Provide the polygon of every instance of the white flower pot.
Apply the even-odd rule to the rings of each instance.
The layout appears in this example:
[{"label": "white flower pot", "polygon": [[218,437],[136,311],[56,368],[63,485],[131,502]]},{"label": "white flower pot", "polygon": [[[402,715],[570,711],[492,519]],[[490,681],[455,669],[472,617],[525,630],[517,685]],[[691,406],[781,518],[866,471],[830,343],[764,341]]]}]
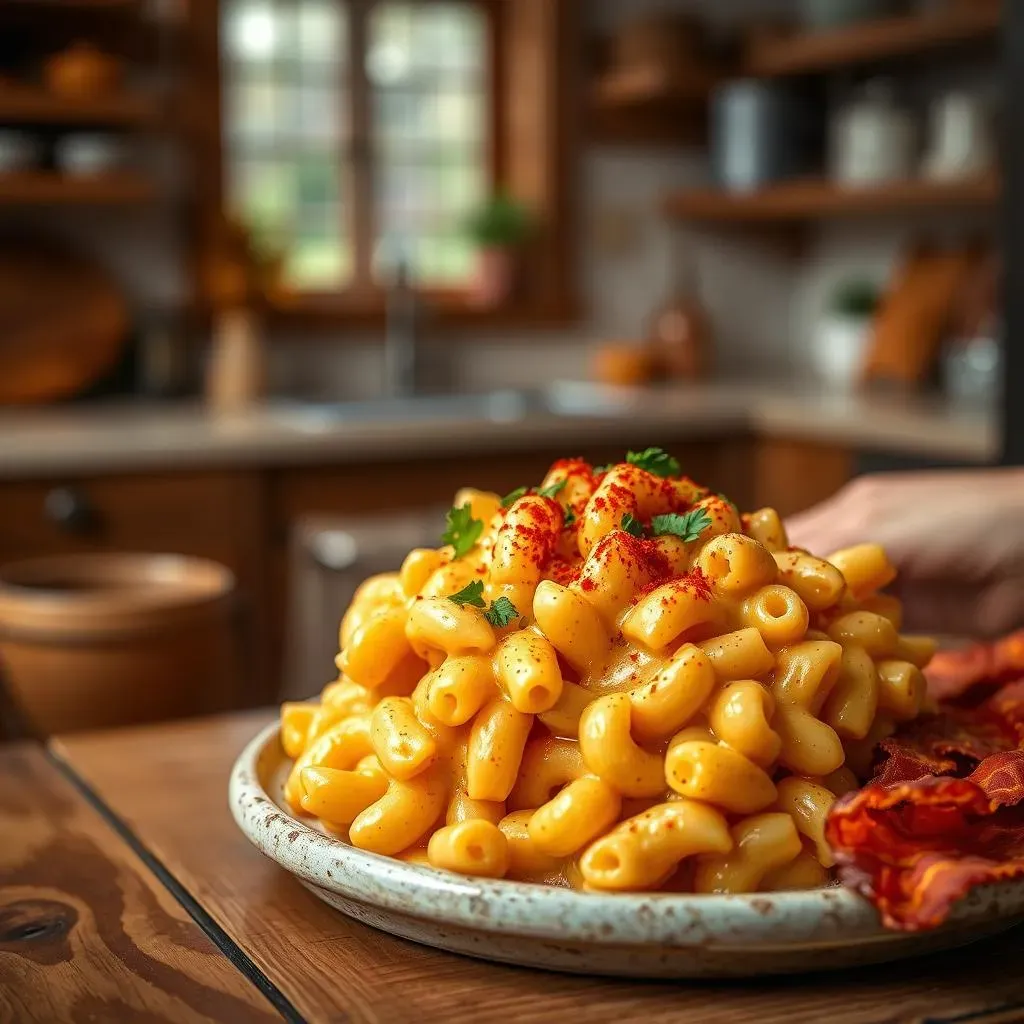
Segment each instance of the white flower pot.
[{"label": "white flower pot", "polygon": [[872,319],[852,317],[827,313],[819,322],[815,331],[812,353],[812,364],[817,378],[835,390],[850,390],[859,382],[866,352],[872,334]]}]

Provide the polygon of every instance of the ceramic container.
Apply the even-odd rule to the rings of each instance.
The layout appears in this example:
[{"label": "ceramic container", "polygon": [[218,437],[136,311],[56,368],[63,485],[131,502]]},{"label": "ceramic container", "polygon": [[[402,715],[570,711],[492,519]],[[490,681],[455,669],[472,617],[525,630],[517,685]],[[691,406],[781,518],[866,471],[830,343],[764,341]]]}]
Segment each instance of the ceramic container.
[{"label": "ceramic container", "polygon": [[988,109],[981,97],[964,91],[953,91],[937,99],[931,108],[929,148],[923,164],[923,175],[934,180],[950,180],[979,175],[992,170],[996,162],[995,145]]},{"label": "ceramic container", "polygon": [[490,960],[576,973],[666,978],[733,977],[810,971],[875,963],[954,947],[1008,928],[1024,913],[1024,883],[1018,881],[976,890],[958,905],[946,926],[928,933],[896,933],[883,930],[874,909],[853,893],[837,887],[801,892],[731,896],[592,894],[530,884],[479,879],[430,869],[364,852],[291,816],[282,803],[281,788],[290,764],[282,750],[276,723],[264,729],[241,754],[230,775],[229,803],[236,822],[254,844],[326,903],[355,919],[395,935],[441,949]]},{"label": "ceramic container", "polygon": [[818,30],[843,27],[841,26],[882,17],[892,12],[894,5],[892,0],[800,0],[799,8],[802,22],[805,27]]},{"label": "ceramic container", "polygon": [[0,570],[0,651],[12,697],[39,733],[49,734],[157,721],[224,709],[235,695],[225,692],[237,675],[237,645],[230,618],[234,580],[230,571],[214,562],[174,555],[104,554],[58,556],[10,564]]},{"label": "ceramic container", "polygon": [[39,162],[41,155],[41,146],[36,138],[22,131],[7,129],[0,129],[0,174],[17,172],[31,169]]},{"label": "ceramic container", "polygon": [[898,106],[887,84],[873,81],[866,87],[863,95],[838,112],[831,126],[830,151],[831,178],[843,185],[867,186],[908,179],[914,175],[916,168],[916,125],[910,113]]},{"label": "ceramic container", "polygon": [[786,85],[744,78],[721,86],[713,92],[711,104],[711,164],[715,181],[724,189],[736,192],[754,190],[766,184],[799,176],[810,169],[815,146],[816,115],[801,95]]},{"label": "ceramic container", "polygon": [[831,313],[825,315],[818,324],[815,333],[812,352],[813,368],[818,378],[832,390],[843,391],[851,390],[859,381],[871,335],[872,319]]},{"label": "ceramic container", "polygon": [[114,170],[123,165],[125,158],[125,144],[115,136],[98,133],[77,133],[63,136],[55,143],[54,150],[55,163],[62,172],[68,175],[83,177],[95,176]]}]

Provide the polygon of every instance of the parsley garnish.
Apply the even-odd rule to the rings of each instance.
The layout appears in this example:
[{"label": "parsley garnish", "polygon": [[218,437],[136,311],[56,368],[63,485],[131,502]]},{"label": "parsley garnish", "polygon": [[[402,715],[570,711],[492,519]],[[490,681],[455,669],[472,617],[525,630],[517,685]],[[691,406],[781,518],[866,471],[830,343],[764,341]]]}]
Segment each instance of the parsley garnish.
[{"label": "parsley garnish", "polygon": [[659,477],[668,477],[680,475],[681,471],[680,463],[660,448],[652,447],[640,453],[629,451],[627,455],[627,462]]},{"label": "parsley garnish", "polygon": [[655,536],[666,535],[672,535],[680,537],[684,542],[688,543],[698,540],[707,528],[711,526],[712,521],[706,510],[702,508],[698,508],[684,514],[673,513],[652,517],[652,529]]},{"label": "parsley garnish", "polygon": [[449,596],[449,600],[458,605],[463,606],[468,605],[473,607],[484,608],[485,604],[483,597],[484,584],[482,580],[473,580],[457,593]]},{"label": "parsley garnish", "polygon": [[497,628],[502,628],[507,626],[515,619],[519,617],[519,612],[507,597],[502,596],[497,599],[485,613],[485,617],[490,624]]},{"label": "parsley garnish", "polygon": [[594,467],[592,471],[594,475],[598,475],[605,474],[612,470],[616,464],[607,464],[602,466]]},{"label": "parsley garnish", "polygon": [[564,515],[563,528],[567,528],[573,525],[576,521],[577,517],[575,511],[572,507],[565,508]]},{"label": "parsley garnish", "polygon": [[521,486],[508,494],[503,498],[501,504],[503,508],[508,508],[528,492],[529,488],[525,486]]},{"label": "parsley garnish", "polygon": [[[501,597],[485,611],[484,616],[491,625],[501,629],[520,616],[517,610],[508,597]],[[482,609],[487,606],[483,598],[484,585],[482,580],[474,580],[456,594],[450,595],[448,599],[460,606],[469,606]]]},{"label": "parsley garnish", "polygon": [[453,547],[456,558],[466,555],[476,544],[483,530],[484,521],[472,518],[471,504],[467,503],[458,508],[451,508],[447,514],[446,521],[447,528],[442,537],[442,542]]},{"label": "parsley garnish", "polygon": [[644,528],[642,522],[629,513],[623,515],[620,525],[621,529],[635,537],[640,538],[644,535]]},{"label": "parsley garnish", "polygon": [[563,479],[545,487],[539,488],[536,493],[542,497],[552,499],[566,487],[567,483],[567,479]]}]

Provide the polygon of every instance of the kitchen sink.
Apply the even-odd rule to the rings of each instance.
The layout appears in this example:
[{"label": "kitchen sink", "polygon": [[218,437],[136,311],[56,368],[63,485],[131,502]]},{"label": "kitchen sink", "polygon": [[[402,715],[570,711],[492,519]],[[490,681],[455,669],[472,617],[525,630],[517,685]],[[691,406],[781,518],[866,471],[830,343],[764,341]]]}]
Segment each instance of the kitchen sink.
[{"label": "kitchen sink", "polygon": [[608,388],[583,382],[556,382],[540,389],[505,389],[481,393],[429,394],[353,401],[327,402],[296,400],[277,400],[271,403],[270,412],[284,424],[310,433],[326,431],[348,424],[382,422],[410,422],[451,419],[515,423],[529,416],[543,413],[566,416],[586,416],[619,415],[628,411],[639,400],[632,389]]}]

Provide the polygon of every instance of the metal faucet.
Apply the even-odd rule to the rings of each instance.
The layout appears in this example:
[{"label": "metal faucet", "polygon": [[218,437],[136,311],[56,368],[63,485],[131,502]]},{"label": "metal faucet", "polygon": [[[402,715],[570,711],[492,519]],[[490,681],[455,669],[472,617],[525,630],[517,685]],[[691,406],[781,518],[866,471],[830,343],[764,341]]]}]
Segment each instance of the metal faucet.
[{"label": "metal faucet", "polygon": [[419,351],[420,305],[411,281],[407,262],[403,259],[397,263],[393,279],[387,295],[385,334],[383,355],[384,367],[384,389],[387,397],[407,397],[417,394],[420,382]]}]

